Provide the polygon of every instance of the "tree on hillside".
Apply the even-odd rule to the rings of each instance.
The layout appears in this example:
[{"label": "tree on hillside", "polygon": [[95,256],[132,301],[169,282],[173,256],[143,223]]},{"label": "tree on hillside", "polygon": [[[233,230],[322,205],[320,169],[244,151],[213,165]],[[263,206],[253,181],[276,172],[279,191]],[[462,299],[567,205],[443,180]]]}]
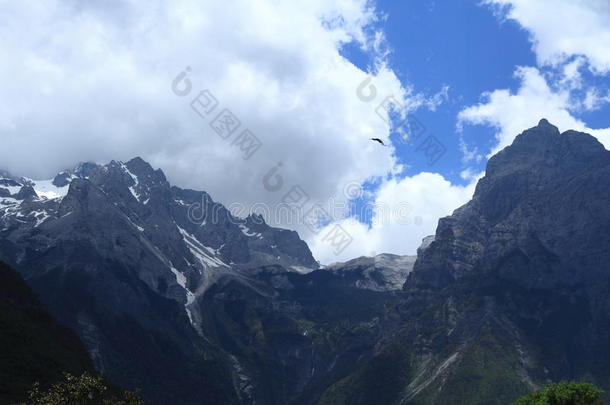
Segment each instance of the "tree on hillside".
[{"label": "tree on hillside", "polygon": [[40,386],[37,382],[30,391],[28,397],[28,401],[17,405],[144,405],[144,402],[140,399],[136,393],[125,391],[120,398],[116,398],[110,391],[103,378],[85,373],[80,376],[76,376],[66,373],[64,376],[64,380],[52,385],[47,391],[41,391]]},{"label": "tree on hillside", "polygon": [[517,400],[513,405],[604,405],[600,398],[604,391],[590,383],[578,382],[561,382],[548,385],[540,391],[532,393]]}]

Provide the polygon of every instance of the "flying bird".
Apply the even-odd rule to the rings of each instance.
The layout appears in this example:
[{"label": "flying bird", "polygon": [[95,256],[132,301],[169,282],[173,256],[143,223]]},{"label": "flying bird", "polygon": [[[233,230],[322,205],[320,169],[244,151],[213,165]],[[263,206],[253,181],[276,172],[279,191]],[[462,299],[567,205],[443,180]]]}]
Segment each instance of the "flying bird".
[{"label": "flying bird", "polygon": [[388,146],[380,139],[378,138],[369,138],[373,141],[375,141],[379,143],[384,146]]}]

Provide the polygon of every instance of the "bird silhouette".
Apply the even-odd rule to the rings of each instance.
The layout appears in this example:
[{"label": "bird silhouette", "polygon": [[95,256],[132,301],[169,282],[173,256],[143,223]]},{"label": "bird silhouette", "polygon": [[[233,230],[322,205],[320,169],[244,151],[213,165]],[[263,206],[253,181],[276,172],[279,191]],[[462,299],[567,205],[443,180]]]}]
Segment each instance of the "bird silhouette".
[{"label": "bird silhouette", "polygon": [[387,146],[381,139],[377,138],[370,138],[371,140],[379,143],[384,146]]}]

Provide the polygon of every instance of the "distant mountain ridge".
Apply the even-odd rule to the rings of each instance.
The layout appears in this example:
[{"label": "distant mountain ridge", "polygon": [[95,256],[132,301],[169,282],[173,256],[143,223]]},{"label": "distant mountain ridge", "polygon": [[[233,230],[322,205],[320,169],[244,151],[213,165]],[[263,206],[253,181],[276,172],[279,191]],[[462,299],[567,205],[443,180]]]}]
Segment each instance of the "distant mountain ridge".
[{"label": "distant mountain ridge", "polygon": [[[40,236],[57,229],[76,225],[80,218],[71,220],[70,215],[97,215],[101,225],[112,217],[114,230],[121,228],[132,236],[143,239],[152,258],[141,266],[150,265],[156,269],[141,269],[154,272],[168,283],[169,297],[174,297],[178,289],[171,286],[176,283],[185,290],[184,299],[188,299],[188,292],[203,288],[214,274],[210,269],[243,270],[271,264],[280,264],[287,267],[300,266],[311,270],[319,267],[305,243],[294,232],[267,226],[262,217],[253,215],[244,219],[236,218],[222,205],[214,202],[207,193],[171,187],[161,170],[154,170],[139,157],[126,163],[114,161],[104,166],[88,163],[79,164],[75,169],[61,172],[52,181],[37,181],[11,176],[0,179],[0,207],[3,211],[0,222],[6,237],[4,243],[14,242],[17,249],[6,259],[25,268],[17,252],[24,249],[27,244],[38,242],[43,244],[36,249],[50,248]],[[213,214],[207,218],[193,216],[193,207]],[[146,282],[155,290],[159,289],[159,278],[154,279],[147,275]]]},{"label": "distant mountain ridge", "polygon": [[373,257],[365,257],[365,256],[350,260],[344,263],[338,263],[327,266],[324,269],[342,276],[347,279],[351,279],[355,287],[377,291],[386,291],[401,290],[409,274],[412,270],[417,256],[402,256],[390,254],[380,254]]}]

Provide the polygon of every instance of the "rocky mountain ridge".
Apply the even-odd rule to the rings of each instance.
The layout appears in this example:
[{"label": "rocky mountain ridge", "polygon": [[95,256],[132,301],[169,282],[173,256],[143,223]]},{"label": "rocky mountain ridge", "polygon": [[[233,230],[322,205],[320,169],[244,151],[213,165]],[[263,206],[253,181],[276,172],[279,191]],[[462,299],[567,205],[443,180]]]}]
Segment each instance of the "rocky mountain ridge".
[{"label": "rocky mountain ridge", "polygon": [[549,382],[564,380],[585,380],[598,384],[607,390],[610,386],[610,372],[604,360],[610,353],[610,248],[610,154],[593,136],[573,131],[560,132],[545,119],[536,126],[520,134],[513,143],[489,160],[485,176],[479,182],[472,200],[439,222],[434,240],[421,252],[404,286],[405,298],[393,314],[400,318],[401,327],[395,338],[382,346],[370,360],[326,391],[320,403],[372,404],[378,402],[392,404],[504,404]]}]

